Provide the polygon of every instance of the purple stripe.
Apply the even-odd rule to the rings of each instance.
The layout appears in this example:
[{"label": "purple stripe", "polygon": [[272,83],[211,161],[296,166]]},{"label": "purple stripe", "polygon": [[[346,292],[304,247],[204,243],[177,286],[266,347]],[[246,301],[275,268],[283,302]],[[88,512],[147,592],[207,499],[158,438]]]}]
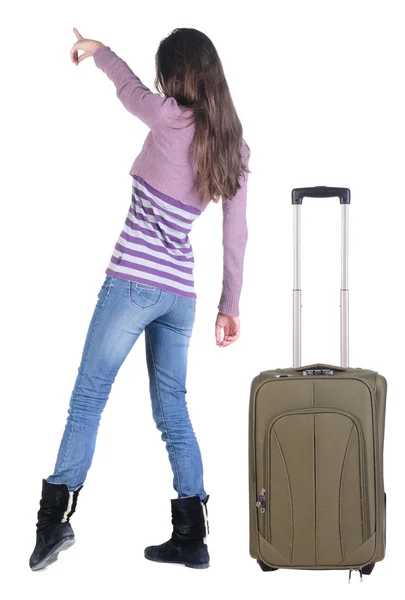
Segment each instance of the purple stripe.
[{"label": "purple stripe", "polygon": [[161,252],[170,256],[173,260],[182,261],[186,261],[194,263],[194,257],[192,256],[189,258],[185,256],[172,255],[166,247],[162,246],[157,246],[142,239],[142,238],[131,236],[126,232],[122,231],[120,236],[129,242],[145,246],[157,252]]},{"label": "purple stripe", "polygon": [[148,200],[151,204],[168,215],[176,218],[186,223],[191,225],[195,219],[189,219],[179,214],[170,211],[164,207],[160,205],[150,196],[146,194],[141,190],[133,186],[133,190],[136,190],[132,194],[132,196],[138,197],[142,199]]},{"label": "purple stripe", "polygon": [[121,268],[121,266],[125,266],[129,268],[136,268],[137,270],[152,274],[167,279],[169,279],[187,286],[193,287],[193,282],[164,271],[136,263],[130,262],[131,261],[122,260],[118,263],[118,259],[112,255],[111,260],[114,264],[119,264]]},{"label": "purple stripe", "polygon": [[192,275],[194,269],[179,265],[175,265],[168,261],[143,252],[132,250],[123,246],[117,242],[115,249],[119,251],[124,253],[124,255],[129,255],[151,261],[161,265],[170,267],[179,271]]},{"label": "purple stripe", "polygon": [[[132,204],[135,204],[141,208],[146,213],[144,214],[153,215],[157,221],[160,221],[166,225],[183,233],[189,233],[191,230],[192,221],[190,221],[190,225],[186,228],[176,224],[168,219],[157,214],[153,209],[154,208],[149,208],[143,204],[142,200],[145,199],[146,194],[132,194]],[[169,213],[173,216],[177,216],[171,213]]]},{"label": "purple stripe", "polygon": [[143,283],[147,285],[151,285],[158,288],[183,296],[191,298],[196,298],[196,294],[191,292],[186,292],[159,282],[138,277],[114,271],[108,267],[106,268],[105,273],[110,276],[120,279],[127,280],[135,282]]},{"label": "purple stripe", "polygon": [[200,210],[196,208],[186,204],[169,196],[168,196],[154,188],[139,176],[137,175],[133,175],[133,178],[140,182],[144,187],[157,197],[160,198],[167,203],[171,205],[182,209],[183,210],[192,214],[198,215],[202,214]]},{"label": "purple stripe", "polygon": [[[175,230],[185,234],[187,240],[187,235],[190,231],[191,228],[186,229],[175,224],[159,216],[154,213],[153,209],[149,209],[143,206],[141,202],[133,200],[130,208],[130,212],[137,218],[142,218],[142,220],[147,221],[152,225],[157,226],[164,234],[168,236],[172,234],[167,233],[157,225],[148,219],[145,215],[152,215],[158,222],[162,223]],[[146,213],[143,216],[142,213],[136,212],[133,205],[142,209]]]},{"label": "purple stripe", "polygon": [[180,252],[185,253],[189,252],[192,248],[179,248],[173,244],[161,239],[157,234],[158,233],[143,228],[139,225],[134,223],[127,218],[126,219],[125,224],[133,230],[139,231],[150,237],[152,237],[155,239],[159,239],[159,241],[167,247],[177,250]]},{"label": "purple stripe", "polygon": [[[160,232],[164,238],[166,238],[173,242],[176,242],[184,245],[184,242],[188,242],[188,238],[184,239],[178,238],[164,231],[159,225],[160,224],[150,222],[146,215],[138,214],[140,213],[135,213],[133,206],[131,205],[129,211],[133,216],[135,220],[139,220],[149,224],[154,230]],[[128,219],[131,224],[133,222]],[[166,242],[166,240],[163,241]]]}]

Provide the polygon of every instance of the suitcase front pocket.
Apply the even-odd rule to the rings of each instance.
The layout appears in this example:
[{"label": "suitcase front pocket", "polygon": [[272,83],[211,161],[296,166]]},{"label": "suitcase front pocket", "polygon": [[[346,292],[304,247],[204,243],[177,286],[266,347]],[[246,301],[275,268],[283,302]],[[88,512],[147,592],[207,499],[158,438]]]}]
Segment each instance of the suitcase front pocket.
[{"label": "suitcase front pocket", "polygon": [[289,411],[279,416],[270,423],[266,434],[264,465],[264,486],[266,499],[263,524],[265,539],[293,564],[299,566],[319,566],[338,565],[369,537],[368,506],[365,477],[365,453],[362,427],[355,417],[341,410],[328,408],[314,408]]}]

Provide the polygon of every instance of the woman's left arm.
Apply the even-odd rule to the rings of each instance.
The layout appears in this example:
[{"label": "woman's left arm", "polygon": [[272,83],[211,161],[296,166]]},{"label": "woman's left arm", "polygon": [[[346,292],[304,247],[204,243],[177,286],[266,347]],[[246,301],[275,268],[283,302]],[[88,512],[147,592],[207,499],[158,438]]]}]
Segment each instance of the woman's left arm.
[{"label": "woman's left arm", "polygon": [[127,110],[142,121],[151,128],[156,118],[167,102],[167,98],[153,92],[141,82],[141,80],[135,75],[126,62],[119,57],[109,46],[102,45],[94,52],[93,57],[96,66],[102,70],[114,84],[116,88],[116,94],[119,99]]},{"label": "woman's left arm", "polygon": [[[70,52],[71,60],[77,65],[87,58],[92,56],[96,65],[112,80],[116,87],[116,94],[126,109],[141,120],[151,128],[157,116],[167,104],[169,98],[163,97],[159,94],[151,92],[132,71],[126,63],[112,51],[110,47],[103,44],[99,41],[85,38],[80,34],[76,28],[72,28],[77,38],[77,39]],[[79,56],[78,51],[83,50],[83,54]],[[173,98],[171,102],[175,102]]]}]

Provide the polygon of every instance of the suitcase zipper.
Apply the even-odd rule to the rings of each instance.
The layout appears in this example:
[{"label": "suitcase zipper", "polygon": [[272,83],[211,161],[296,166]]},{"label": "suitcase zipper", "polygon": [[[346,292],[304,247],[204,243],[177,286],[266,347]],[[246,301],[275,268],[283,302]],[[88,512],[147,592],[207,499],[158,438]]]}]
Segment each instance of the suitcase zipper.
[{"label": "suitcase zipper", "polygon": [[266,491],[263,487],[259,495],[258,499],[256,503],[256,506],[261,509],[261,513],[264,513],[265,511],[265,499]]}]

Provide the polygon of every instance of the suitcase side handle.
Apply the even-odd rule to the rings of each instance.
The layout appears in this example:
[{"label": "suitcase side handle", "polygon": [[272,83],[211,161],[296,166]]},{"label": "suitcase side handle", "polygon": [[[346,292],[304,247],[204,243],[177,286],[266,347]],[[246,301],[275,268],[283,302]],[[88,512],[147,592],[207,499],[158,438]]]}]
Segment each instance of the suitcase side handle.
[{"label": "suitcase side handle", "polygon": [[351,199],[350,194],[350,189],[339,187],[317,186],[313,187],[297,188],[292,190],[292,205],[301,205],[304,197],[321,198],[325,198],[338,197],[340,200],[340,204],[350,204]]}]

